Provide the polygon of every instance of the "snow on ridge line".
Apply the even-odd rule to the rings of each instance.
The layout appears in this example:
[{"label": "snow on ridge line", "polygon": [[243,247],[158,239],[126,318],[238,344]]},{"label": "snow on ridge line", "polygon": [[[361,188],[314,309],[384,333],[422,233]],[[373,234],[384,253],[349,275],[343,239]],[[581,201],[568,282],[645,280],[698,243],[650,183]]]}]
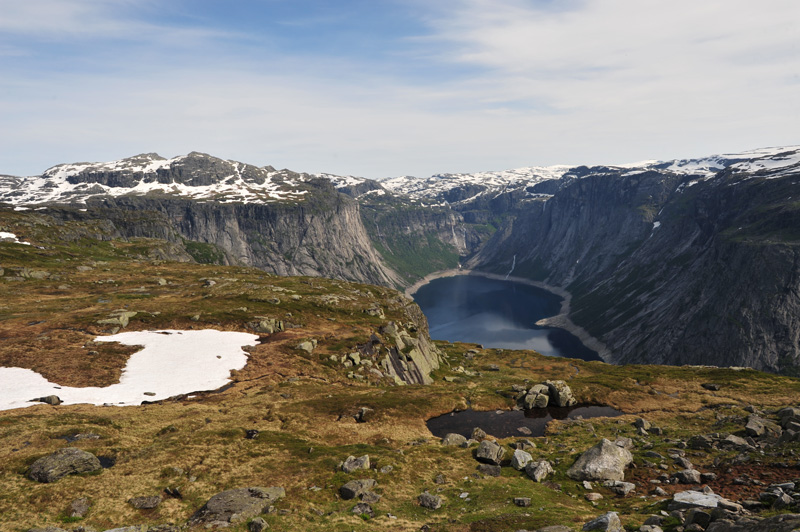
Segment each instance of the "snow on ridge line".
[{"label": "snow on ridge line", "polygon": [[20,241],[18,237],[13,233],[0,231],[0,242],[9,241],[12,243],[26,245],[32,245],[28,242]]},{"label": "snow on ridge line", "polygon": [[218,389],[230,381],[230,370],[244,368],[248,357],[243,347],[257,345],[258,336],[254,334],[207,329],[185,331],[173,330],[125,332],[110,336],[98,337],[94,341],[117,342],[127,345],[144,347],[131,356],[122,372],[120,382],[106,387],[66,387],[47,381],[43,376],[29,369],[0,367],[0,410],[33,406],[42,403],[29,402],[33,399],[55,394],[66,404],[88,403],[98,405],[137,405],[144,401],[160,400],[180,394]]}]

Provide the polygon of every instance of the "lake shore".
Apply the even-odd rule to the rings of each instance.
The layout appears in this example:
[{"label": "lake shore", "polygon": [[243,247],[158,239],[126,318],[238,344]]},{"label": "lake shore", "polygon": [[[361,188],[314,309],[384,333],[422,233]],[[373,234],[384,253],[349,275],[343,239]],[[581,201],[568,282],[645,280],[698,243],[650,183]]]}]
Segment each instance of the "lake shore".
[{"label": "lake shore", "polygon": [[571,305],[571,294],[562,288],[554,286],[541,282],[518,277],[502,275],[467,269],[452,269],[431,273],[407,288],[404,292],[406,296],[413,298],[413,294],[423,286],[436,279],[465,275],[470,275],[483,277],[496,280],[505,280],[536,287],[546,290],[562,298],[560,311],[557,315],[542,319],[536,322],[537,326],[565,329],[579,339],[586,347],[598,353],[601,359],[608,363],[613,363],[613,357],[610,351],[604,344],[581,327],[575,324],[569,317]]}]

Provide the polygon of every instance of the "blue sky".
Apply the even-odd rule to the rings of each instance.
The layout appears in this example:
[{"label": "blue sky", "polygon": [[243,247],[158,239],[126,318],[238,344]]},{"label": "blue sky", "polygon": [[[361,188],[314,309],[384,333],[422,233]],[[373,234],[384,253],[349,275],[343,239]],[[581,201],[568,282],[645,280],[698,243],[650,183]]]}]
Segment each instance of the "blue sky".
[{"label": "blue sky", "polygon": [[0,0],[0,173],[32,175],[60,162],[105,161],[153,151],[169,157],[195,150],[255,164],[370,177],[480,171],[549,164],[605,164],[706,155],[768,146],[800,144],[800,31],[800,3],[795,0],[703,0],[335,0],[240,0]]}]

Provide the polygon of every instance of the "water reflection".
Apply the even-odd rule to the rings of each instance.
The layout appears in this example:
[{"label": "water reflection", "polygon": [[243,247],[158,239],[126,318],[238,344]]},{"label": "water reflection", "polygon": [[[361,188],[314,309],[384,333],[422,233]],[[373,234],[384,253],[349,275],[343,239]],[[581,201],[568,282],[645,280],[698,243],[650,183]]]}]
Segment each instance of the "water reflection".
[{"label": "water reflection", "polygon": [[625,413],[608,406],[577,406],[564,408],[552,407],[524,411],[520,410],[510,411],[490,411],[486,412],[467,410],[452,413],[429,419],[426,424],[432,435],[442,438],[449,433],[457,433],[467,437],[471,435],[473,428],[480,427],[489,434],[501,438],[516,436],[525,437],[525,433],[517,430],[521,427],[525,427],[531,431],[530,436],[543,436],[546,424],[553,419],[561,420],[582,418],[586,419],[598,417],[616,417]]}]

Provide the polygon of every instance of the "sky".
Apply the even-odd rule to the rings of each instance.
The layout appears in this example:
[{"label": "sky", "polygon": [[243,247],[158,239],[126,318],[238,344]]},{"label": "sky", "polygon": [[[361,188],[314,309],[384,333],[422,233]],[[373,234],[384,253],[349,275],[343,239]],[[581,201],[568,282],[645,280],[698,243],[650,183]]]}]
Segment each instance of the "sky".
[{"label": "sky", "polygon": [[685,158],[800,143],[800,1],[791,0],[255,0],[0,0],[0,174],[35,175],[58,163],[114,160],[150,151],[169,157],[196,151],[262,166],[376,178],[449,172],[474,172],[553,164],[611,164],[653,159]]}]

